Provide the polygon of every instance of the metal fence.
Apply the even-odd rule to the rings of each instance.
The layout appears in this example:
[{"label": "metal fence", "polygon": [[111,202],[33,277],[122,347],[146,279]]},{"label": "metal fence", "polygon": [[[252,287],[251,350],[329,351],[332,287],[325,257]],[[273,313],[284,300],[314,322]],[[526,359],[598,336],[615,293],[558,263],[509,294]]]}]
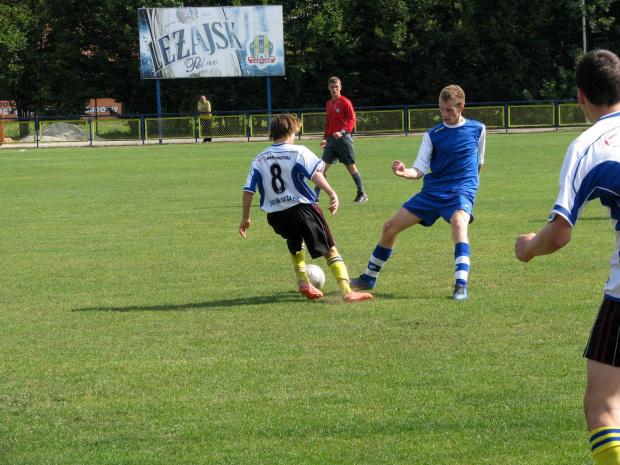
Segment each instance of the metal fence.
[{"label": "metal fence", "polygon": [[[134,141],[138,142],[193,139],[197,142],[205,138],[219,139],[230,138],[268,138],[271,119],[275,114],[285,112],[296,114],[302,120],[302,128],[299,135],[323,135],[326,123],[326,115],[323,109],[303,110],[279,110],[270,115],[260,112],[246,112],[234,114],[215,114],[209,118],[200,118],[198,114],[164,115],[122,115],[115,117],[65,117],[61,118],[43,117],[19,119],[0,118],[0,143],[33,144],[67,141],[91,144],[98,141]],[[503,130],[530,128],[548,128],[581,127],[590,125],[577,102],[556,101],[468,104],[463,113],[464,117],[485,123],[488,129]],[[354,133],[364,135],[391,134],[406,134],[423,132],[441,123],[441,116],[436,105],[363,108],[356,109],[357,123]]]}]

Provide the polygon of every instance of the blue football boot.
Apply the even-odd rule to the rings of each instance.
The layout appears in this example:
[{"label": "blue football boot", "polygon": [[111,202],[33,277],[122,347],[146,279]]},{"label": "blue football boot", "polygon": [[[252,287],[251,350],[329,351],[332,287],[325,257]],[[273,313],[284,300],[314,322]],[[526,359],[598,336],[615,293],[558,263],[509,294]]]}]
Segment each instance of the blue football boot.
[{"label": "blue football boot", "polygon": [[467,287],[463,285],[459,284],[458,284],[453,287],[455,288],[454,289],[453,300],[466,300],[468,297]]},{"label": "blue football boot", "polygon": [[370,290],[374,289],[376,283],[376,279],[371,281],[364,273],[357,278],[351,278],[349,283],[351,288],[355,290]]}]

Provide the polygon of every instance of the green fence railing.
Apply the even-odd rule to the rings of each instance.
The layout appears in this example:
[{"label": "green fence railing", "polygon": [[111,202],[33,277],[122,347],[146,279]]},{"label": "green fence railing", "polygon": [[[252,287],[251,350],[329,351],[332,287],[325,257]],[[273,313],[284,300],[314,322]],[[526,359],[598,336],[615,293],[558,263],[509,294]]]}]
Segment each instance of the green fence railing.
[{"label": "green fence railing", "polygon": [[[296,114],[301,118],[302,124],[300,135],[323,135],[326,123],[326,114],[324,110],[304,109],[300,110],[283,110],[270,114],[246,112],[235,114],[215,114],[208,118],[200,118],[198,114],[153,116],[137,115],[104,116],[99,118],[87,117],[65,117],[61,118],[43,117],[15,119],[11,118],[0,118],[0,143],[20,144],[25,143],[78,142],[91,144],[95,141],[153,141],[193,139],[197,142],[205,138],[268,138],[271,119],[275,114],[284,112]],[[583,127],[590,125],[578,103],[561,101],[468,104],[463,111],[464,117],[482,122],[490,129],[554,128]],[[357,122],[354,133],[360,135],[368,135],[424,132],[440,123],[441,116],[436,105],[378,108],[360,108],[356,110]]]}]

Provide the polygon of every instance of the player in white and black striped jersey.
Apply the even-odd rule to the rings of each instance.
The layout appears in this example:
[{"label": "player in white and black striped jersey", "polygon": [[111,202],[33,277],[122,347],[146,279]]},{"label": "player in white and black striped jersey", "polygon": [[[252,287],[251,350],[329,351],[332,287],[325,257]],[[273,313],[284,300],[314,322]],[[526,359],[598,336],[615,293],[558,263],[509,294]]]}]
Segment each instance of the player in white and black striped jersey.
[{"label": "player in white and black striped jersey", "polygon": [[309,252],[312,258],[324,257],[342,293],[345,302],[356,302],[373,299],[372,294],[352,291],[349,285],[349,276],[343,260],[336,249],[334,240],[321,210],[315,203],[316,196],[313,190],[307,185],[306,180],[310,179],[330,196],[329,212],[335,214],[339,205],[338,197],[324,177],[322,172],[323,164],[309,148],[294,145],[295,135],[300,130],[301,121],[292,115],[282,114],[273,118],[270,127],[270,138],[275,142],[254,158],[244,187],[242,219],[239,228],[240,233],[245,239],[250,223],[250,209],[253,197],[258,189],[260,196],[260,208],[267,212],[267,220],[275,232],[286,239],[301,293],[311,299],[323,297],[323,293],[311,284],[306,273],[305,251]]}]

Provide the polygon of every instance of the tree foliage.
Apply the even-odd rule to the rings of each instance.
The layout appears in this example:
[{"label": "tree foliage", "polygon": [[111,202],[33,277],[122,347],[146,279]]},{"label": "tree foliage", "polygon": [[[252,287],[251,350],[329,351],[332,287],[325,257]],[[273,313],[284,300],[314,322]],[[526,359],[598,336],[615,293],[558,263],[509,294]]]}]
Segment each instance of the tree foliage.
[{"label": "tree foliage", "polygon": [[[254,0],[152,0],[147,7],[282,4],[284,15],[286,76],[271,78],[273,108],[321,108],[329,97],[326,79],[335,74],[343,80],[343,93],[353,99],[357,106],[435,103],[439,90],[448,83],[462,84],[470,101],[479,102],[575,98],[573,71],[582,51],[582,0],[551,0],[500,2],[488,0]],[[123,103],[125,113],[155,113],[155,81],[140,79],[137,10],[145,4],[134,0],[0,0],[0,98],[15,100],[22,114],[80,114],[90,98],[112,97]],[[257,77],[161,80],[162,111],[170,113],[194,111],[199,94],[208,94],[216,111],[264,109],[267,101],[265,80]],[[616,52],[620,31],[615,19],[620,15],[620,0],[587,0],[588,48],[608,48]]]}]

